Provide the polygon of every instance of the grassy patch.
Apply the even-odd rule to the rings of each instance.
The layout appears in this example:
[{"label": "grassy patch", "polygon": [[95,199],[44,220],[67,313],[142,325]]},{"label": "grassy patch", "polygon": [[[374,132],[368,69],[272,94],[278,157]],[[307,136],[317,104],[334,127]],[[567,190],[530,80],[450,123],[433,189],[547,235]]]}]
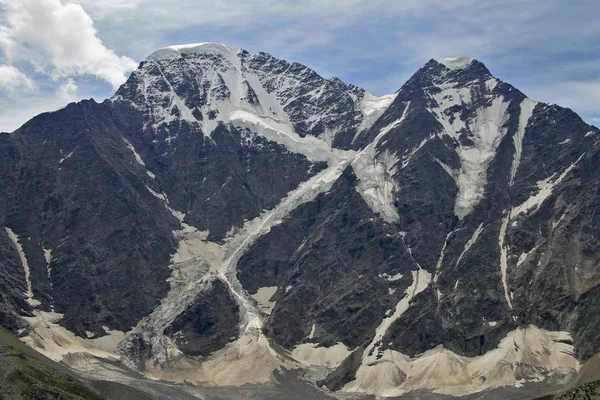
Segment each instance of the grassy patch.
[{"label": "grassy patch", "polygon": [[20,393],[20,398],[31,400],[103,400],[100,396],[77,379],[62,371],[60,366],[33,349],[21,342],[5,330],[0,329],[0,377],[5,376],[0,387],[0,400],[13,399]]},{"label": "grassy patch", "polygon": [[584,385],[560,396],[557,400],[596,400],[600,399],[600,381],[594,381],[596,382],[591,382]]}]

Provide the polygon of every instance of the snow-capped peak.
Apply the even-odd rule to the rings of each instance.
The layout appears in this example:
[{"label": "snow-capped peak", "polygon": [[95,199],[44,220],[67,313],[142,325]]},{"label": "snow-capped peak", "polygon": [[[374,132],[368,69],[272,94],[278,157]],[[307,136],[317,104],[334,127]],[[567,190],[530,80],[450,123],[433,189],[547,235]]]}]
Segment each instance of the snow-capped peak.
[{"label": "snow-capped peak", "polygon": [[225,56],[235,55],[239,50],[231,48],[223,44],[214,42],[203,42],[201,43],[197,43],[174,45],[168,46],[153,53],[147,57],[147,60],[157,60],[174,58],[178,57],[182,54],[187,53],[205,54],[208,53],[219,54]]},{"label": "snow-capped peak", "polygon": [[301,64],[279,60],[266,53],[253,54],[218,43],[207,42],[168,46],[151,54],[141,66],[114,96],[112,101],[125,100],[132,101],[137,108],[146,110],[148,118],[145,124],[156,129],[167,128],[169,124],[184,121],[200,128],[208,137],[220,123],[228,123],[232,114],[239,110],[249,111],[259,117],[288,125],[289,130],[297,132],[301,136],[309,134],[317,137],[331,145],[339,133],[347,135],[358,128],[365,130],[392,104],[395,94],[380,98],[370,95],[364,102],[365,90],[345,83],[338,79],[326,79]]},{"label": "snow-capped peak", "polygon": [[474,59],[462,56],[451,58],[435,58],[434,60],[452,70],[458,70],[467,68],[473,61]]}]

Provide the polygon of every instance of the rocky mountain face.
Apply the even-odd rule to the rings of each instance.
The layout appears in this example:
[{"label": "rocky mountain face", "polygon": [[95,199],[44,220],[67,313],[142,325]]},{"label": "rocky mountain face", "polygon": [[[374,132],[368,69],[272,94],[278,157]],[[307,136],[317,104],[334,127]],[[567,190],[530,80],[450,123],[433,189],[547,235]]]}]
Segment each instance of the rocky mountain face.
[{"label": "rocky mountain face", "polygon": [[463,57],[429,61],[394,94],[378,98],[337,78],[325,79],[303,65],[210,43],[164,48],[145,59],[113,98],[99,104],[90,99],[34,118],[15,132],[0,135],[0,286],[0,322],[43,353],[87,374],[127,383],[132,369],[152,378],[203,385],[263,384],[273,380],[275,370],[300,370],[326,390],[394,396],[416,390],[462,395],[500,386],[518,386],[546,379],[558,382],[575,374],[582,362],[600,349],[600,269],[600,214],[595,213],[600,203],[600,130],[586,124],[569,109],[533,101],[513,87],[493,77],[481,62]]}]

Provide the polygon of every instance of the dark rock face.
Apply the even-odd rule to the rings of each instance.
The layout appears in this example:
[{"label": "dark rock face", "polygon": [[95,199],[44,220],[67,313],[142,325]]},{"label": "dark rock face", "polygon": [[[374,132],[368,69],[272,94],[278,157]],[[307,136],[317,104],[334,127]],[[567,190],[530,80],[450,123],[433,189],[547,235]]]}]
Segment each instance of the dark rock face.
[{"label": "dark rock face", "polygon": [[219,349],[237,337],[238,331],[239,309],[224,283],[219,280],[215,280],[210,289],[202,293],[200,297],[192,307],[176,318],[165,333],[172,338],[180,350],[191,356],[207,356],[215,349]]},{"label": "dark rock face", "polygon": [[[188,137],[189,144],[184,142],[175,150],[174,161],[164,160],[171,165],[165,165],[165,175],[174,177],[165,184],[165,190],[175,209],[187,211],[185,221],[201,230],[209,230],[209,240],[221,240],[232,227],[241,227],[244,221],[255,218],[264,210],[272,209],[281,198],[303,181],[320,170],[321,165],[311,163],[300,155],[287,153],[284,147],[232,127],[228,129],[219,124],[210,140],[205,139],[203,147],[196,137]],[[178,173],[184,167],[187,171],[186,176],[182,179]]]},{"label": "dark rock face", "polygon": [[[316,327],[313,341],[329,346],[341,341],[353,348],[368,340],[387,311],[394,307],[404,289],[409,285],[410,271],[415,268],[399,233],[391,226],[382,224],[354,189],[355,177],[348,168],[329,193],[294,210],[285,220],[260,239],[238,263],[239,281],[252,293],[262,286],[276,286],[280,288],[273,298],[277,303],[268,321],[269,335],[284,347],[289,348],[308,339],[313,323]],[[390,282],[385,279],[384,274],[391,276],[401,274],[402,278]]]},{"label": "dark rock face", "polygon": [[[116,329],[129,330],[143,316],[149,313],[166,292],[169,255],[176,245],[170,232],[178,223],[145,188],[142,172],[125,145],[120,131],[102,105],[89,101],[69,106],[52,114],[41,114],[10,136],[15,155],[13,169],[3,183],[13,181],[15,190],[2,190],[2,203],[6,205],[1,224],[10,227],[23,240],[23,248],[29,263],[34,296],[47,311],[52,305],[65,316],[61,323],[81,336],[86,330],[99,335],[105,334],[102,325]],[[43,249],[52,250],[51,274],[44,257]]]}]

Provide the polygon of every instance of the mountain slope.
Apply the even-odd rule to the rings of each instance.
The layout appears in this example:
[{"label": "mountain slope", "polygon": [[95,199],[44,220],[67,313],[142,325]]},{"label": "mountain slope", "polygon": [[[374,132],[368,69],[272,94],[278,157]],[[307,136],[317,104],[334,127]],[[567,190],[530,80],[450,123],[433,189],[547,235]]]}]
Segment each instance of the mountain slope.
[{"label": "mountain slope", "polygon": [[461,395],[499,386],[518,386],[547,378],[558,383],[576,373],[580,362],[598,351],[598,258],[599,130],[584,123],[573,111],[533,101],[513,87],[493,77],[483,63],[467,58],[430,60],[393,95],[378,98],[337,78],[326,80],[305,66],[212,43],[166,47],[150,56],[108,102],[87,101],[36,117],[12,134],[1,135],[2,168],[0,219],[5,235],[0,237],[3,294],[1,322],[52,358],[83,368],[69,353],[89,353],[120,366],[122,373],[95,358],[86,367],[86,374],[124,374],[128,366],[154,378],[205,385],[263,384],[273,381],[275,372],[287,369],[311,370],[312,379],[334,390],[392,395],[418,390]]},{"label": "mountain slope", "polygon": [[55,399],[84,399],[101,400],[101,396],[76,378],[75,374],[49,360],[20,342],[4,330],[0,328],[0,379],[0,398],[13,399],[32,398]]}]

